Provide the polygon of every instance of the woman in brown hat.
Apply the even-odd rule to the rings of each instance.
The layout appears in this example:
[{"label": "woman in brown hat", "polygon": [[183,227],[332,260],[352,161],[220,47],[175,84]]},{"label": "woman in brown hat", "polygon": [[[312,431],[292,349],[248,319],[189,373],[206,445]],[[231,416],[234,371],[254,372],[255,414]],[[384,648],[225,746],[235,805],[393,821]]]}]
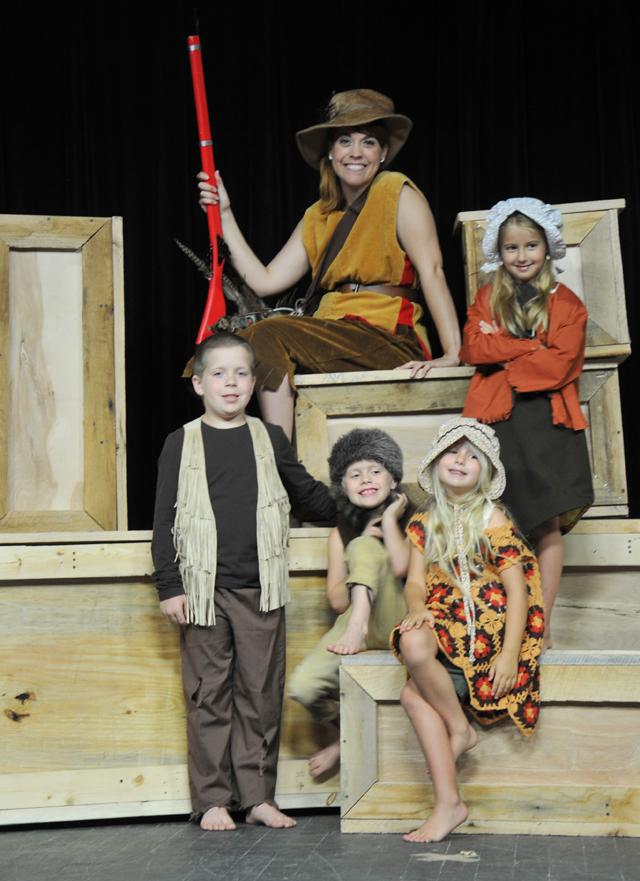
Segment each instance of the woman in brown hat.
[{"label": "woman in brown hat", "polygon": [[[325,121],[297,133],[297,144],[306,162],[320,171],[320,199],[308,209],[279,254],[266,266],[255,256],[237,225],[220,176],[211,184],[204,173],[200,173],[200,205],[219,202],[224,236],[235,268],[259,296],[267,297],[289,289],[311,269],[314,276],[320,271],[319,288],[324,295],[306,305],[304,316],[270,318],[241,332],[256,350],[258,395],[264,419],[281,426],[290,438],[293,430],[294,372],[319,373],[409,367],[412,376],[424,376],[432,366],[446,367],[458,365],[460,334],[454,307],[445,279],[435,223],[427,201],[411,180],[402,174],[385,170],[404,144],[413,124],[408,117],[395,113],[392,100],[374,90],[358,89],[335,94],[329,104]],[[421,287],[445,354],[433,361],[417,301],[417,288]],[[340,221],[350,211],[357,215],[344,242],[325,268],[321,264]]]}]

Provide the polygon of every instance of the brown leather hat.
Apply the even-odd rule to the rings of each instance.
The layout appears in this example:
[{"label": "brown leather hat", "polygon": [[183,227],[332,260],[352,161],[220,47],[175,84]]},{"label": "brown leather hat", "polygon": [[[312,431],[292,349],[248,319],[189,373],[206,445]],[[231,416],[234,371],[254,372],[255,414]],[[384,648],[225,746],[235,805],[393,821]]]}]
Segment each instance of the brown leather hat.
[{"label": "brown leather hat", "polygon": [[393,101],[381,93],[368,89],[356,89],[333,94],[326,111],[326,121],[302,130],[296,133],[297,144],[304,159],[312,167],[318,170],[321,158],[327,154],[329,134],[332,130],[343,128],[356,128],[367,124],[380,123],[387,129],[389,137],[387,164],[396,156],[406,141],[413,125],[412,120],[403,115],[396,114]]}]

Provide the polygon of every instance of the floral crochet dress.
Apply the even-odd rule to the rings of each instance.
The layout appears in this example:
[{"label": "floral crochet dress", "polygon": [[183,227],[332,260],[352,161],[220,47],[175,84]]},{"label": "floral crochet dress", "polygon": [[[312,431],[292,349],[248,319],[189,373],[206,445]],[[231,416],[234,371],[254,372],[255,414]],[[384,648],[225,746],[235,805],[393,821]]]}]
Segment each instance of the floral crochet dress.
[{"label": "floral crochet dress", "polygon": [[[514,525],[508,524],[484,529],[490,545],[490,557],[481,562],[479,576],[471,575],[471,589],[476,617],[474,660],[469,657],[470,645],[462,593],[449,574],[435,565],[428,566],[425,576],[426,597],[424,602],[435,617],[435,633],[440,649],[452,664],[463,671],[469,688],[469,710],[480,723],[487,725],[509,716],[523,735],[532,735],[539,714],[540,694],[538,657],[544,632],[544,617],[538,564],[534,554]],[[512,691],[497,700],[492,697],[492,684],[488,677],[491,660],[501,651],[506,620],[507,595],[501,579],[501,572],[517,563],[522,565],[528,594],[528,615],[519,657],[517,681]],[[429,514],[419,512],[408,524],[407,533],[412,544],[422,552],[425,545],[425,529]],[[392,632],[391,645],[400,660],[398,628]]]}]

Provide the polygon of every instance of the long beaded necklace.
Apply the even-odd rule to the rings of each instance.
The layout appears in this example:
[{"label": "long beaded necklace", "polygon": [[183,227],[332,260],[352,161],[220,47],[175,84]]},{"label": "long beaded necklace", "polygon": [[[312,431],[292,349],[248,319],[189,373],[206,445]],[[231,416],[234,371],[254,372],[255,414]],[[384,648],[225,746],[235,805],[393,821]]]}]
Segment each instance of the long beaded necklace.
[{"label": "long beaded necklace", "polygon": [[469,658],[472,664],[475,660],[475,648],[476,620],[475,607],[471,593],[471,582],[467,556],[464,552],[464,546],[463,539],[464,535],[462,514],[461,510],[462,506],[454,504],[454,533],[458,563],[460,588],[463,596],[463,603],[469,636]]}]

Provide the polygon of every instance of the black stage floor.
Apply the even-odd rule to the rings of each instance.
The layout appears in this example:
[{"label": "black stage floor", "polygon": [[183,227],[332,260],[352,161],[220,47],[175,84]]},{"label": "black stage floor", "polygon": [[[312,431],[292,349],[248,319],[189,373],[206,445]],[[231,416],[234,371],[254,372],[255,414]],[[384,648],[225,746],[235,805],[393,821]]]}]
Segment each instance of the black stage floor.
[{"label": "black stage floor", "polygon": [[427,845],[409,845],[398,835],[340,834],[338,813],[314,812],[291,812],[299,823],[294,830],[270,830],[242,825],[233,833],[206,833],[182,820],[110,821],[106,823],[6,828],[0,835],[0,880],[7,881],[168,881],[365,881],[537,881],[640,881],[640,839],[598,838],[491,835],[454,835],[442,843]]}]

